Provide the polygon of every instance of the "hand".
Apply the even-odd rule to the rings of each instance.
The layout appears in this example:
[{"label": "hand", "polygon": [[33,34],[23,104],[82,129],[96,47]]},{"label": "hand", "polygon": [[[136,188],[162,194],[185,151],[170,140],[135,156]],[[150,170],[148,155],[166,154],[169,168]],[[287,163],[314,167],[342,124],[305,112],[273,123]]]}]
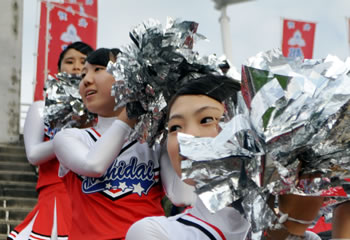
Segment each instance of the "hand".
[{"label": "hand", "polygon": [[[291,194],[284,195],[279,195],[279,208],[281,212],[286,213],[291,217],[295,219],[306,221],[313,221],[317,217],[319,210],[322,206],[324,197],[318,196],[302,196]],[[283,223],[289,232],[295,235],[303,235],[307,228],[308,228],[308,224],[303,224],[293,221],[288,220],[284,223]]]}]

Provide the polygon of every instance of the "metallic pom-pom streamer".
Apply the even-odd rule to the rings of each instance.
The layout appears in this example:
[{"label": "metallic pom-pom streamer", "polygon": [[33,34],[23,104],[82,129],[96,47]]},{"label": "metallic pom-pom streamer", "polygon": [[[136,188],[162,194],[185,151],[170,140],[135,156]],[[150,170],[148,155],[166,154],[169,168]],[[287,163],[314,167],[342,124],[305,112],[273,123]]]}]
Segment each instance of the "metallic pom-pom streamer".
[{"label": "metallic pom-pom streamer", "polygon": [[110,62],[108,66],[108,71],[114,75],[116,82],[112,89],[112,94],[115,98],[116,103],[115,108],[126,106],[129,118],[138,117],[139,121],[131,138],[135,138],[142,142],[148,142],[150,146],[160,138],[164,132],[164,127],[167,103],[175,92],[185,83],[208,73],[223,74],[219,66],[222,64],[222,60],[218,60],[214,55],[210,56],[200,57],[198,52],[193,50],[193,46],[197,40],[206,38],[197,33],[198,24],[191,21],[186,21],[174,20],[169,18],[165,29],[158,21],[150,19],[137,26],[130,32],[130,36],[132,43],[122,48],[122,53],[119,54],[115,63]]},{"label": "metallic pom-pom streamer", "polygon": [[79,84],[81,80],[81,77],[77,75],[73,75],[65,73],[59,73],[56,75],[57,79],[51,76],[50,75],[45,84],[45,100],[44,117],[44,121],[49,127],[50,131],[56,132],[64,128],[73,127],[78,127],[87,124],[95,119],[95,115],[88,112],[83,103],[81,97],[79,93]]}]

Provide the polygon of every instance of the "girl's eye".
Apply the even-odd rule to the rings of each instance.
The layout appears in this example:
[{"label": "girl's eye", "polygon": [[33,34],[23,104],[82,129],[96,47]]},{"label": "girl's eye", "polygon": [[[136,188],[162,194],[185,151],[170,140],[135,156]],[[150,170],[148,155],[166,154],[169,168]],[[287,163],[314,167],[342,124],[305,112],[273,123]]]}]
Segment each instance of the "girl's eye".
[{"label": "girl's eye", "polygon": [[73,64],[73,61],[67,60],[69,61],[64,62],[67,64]]},{"label": "girl's eye", "polygon": [[86,73],[82,73],[81,75],[81,79],[85,79],[84,78],[86,75]]},{"label": "girl's eye", "polygon": [[178,125],[174,125],[169,127],[169,132],[171,133],[172,132],[176,132],[180,130],[182,128]]},{"label": "girl's eye", "polygon": [[206,117],[204,118],[199,122],[202,124],[210,123],[214,121],[216,119],[212,117]]},{"label": "girl's eye", "polygon": [[106,68],[102,67],[96,67],[95,70],[95,72],[97,72],[101,70],[104,70]]}]

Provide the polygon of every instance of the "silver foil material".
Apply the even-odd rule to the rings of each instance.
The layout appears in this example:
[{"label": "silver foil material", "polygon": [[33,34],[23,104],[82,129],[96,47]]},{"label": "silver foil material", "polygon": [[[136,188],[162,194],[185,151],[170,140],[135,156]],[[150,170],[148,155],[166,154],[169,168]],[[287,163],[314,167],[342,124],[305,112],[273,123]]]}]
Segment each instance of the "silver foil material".
[{"label": "silver foil material", "polygon": [[[210,211],[215,212],[241,198],[245,216],[252,222],[253,232],[257,237],[259,232],[267,227],[278,227],[278,219],[266,202],[269,196],[289,193],[307,196],[327,196],[333,198],[332,205],[348,199],[347,183],[344,179],[349,178],[350,130],[350,95],[349,60],[344,62],[333,56],[318,60],[289,59],[284,57],[279,50],[272,50],[250,58],[242,68],[242,95],[239,95],[236,114],[229,123],[223,124],[221,133],[216,138],[199,138],[178,134],[181,155],[187,158],[182,165],[182,179],[191,178],[196,181],[196,192]],[[312,177],[299,178],[308,174]],[[343,194],[339,193],[338,189],[343,189]]]},{"label": "silver foil material", "polygon": [[115,77],[116,82],[112,88],[112,96],[115,96],[116,103],[115,108],[126,106],[129,118],[140,118],[131,137],[137,139],[141,142],[147,142],[151,145],[158,140],[164,133],[164,127],[167,102],[176,91],[181,86],[186,82],[204,75],[209,72],[219,74],[223,74],[219,66],[223,62],[213,55],[201,57],[198,52],[193,50],[193,46],[197,40],[205,39],[205,37],[197,33],[198,23],[189,21],[174,20],[168,17],[165,29],[157,20],[150,19],[135,27],[129,34],[132,41],[132,43],[121,48],[122,52],[118,55],[115,63],[110,62],[107,69]]},{"label": "silver foil material", "polygon": [[[309,60],[303,61],[284,58],[279,51],[274,50],[251,59],[247,62],[252,65],[254,69],[249,66],[244,66],[246,74],[250,76],[250,86],[262,84],[254,77],[267,70],[266,81],[257,91],[252,87],[248,86],[247,82],[243,83],[252,97],[250,116],[255,129],[265,143],[265,147],[267,166],[266,170],[270,174],[264,174],[264,185],[268,187],[271,192],[276,194],[288,192],[303,195],[322,195],[326,190],[336,186],[341,186],[344,178],[349,177],[348,155],[349,136],[349,110],[350,90],[348,73],[350,68],[348,62],[344,62],[331,55],[321,60]],[[309,180],[305,179],[300,183],[296,174],[314,174],[316,173],[322,174],[320,176]],[[272,111],[263,120],[263,116],[269,108]],[[277,172],[279,177],[274,181],[271,176]],[[269,100],[269,104],[262,105]],[[257,108],[260,112],[253,110]]]},{"label": "silver foil material", "polygon": [[64,128],[74,127],[78,127],[89,123],[94,120],[95,116],[94,114],[88,112],[83,103],[81,97],[79,93],[79,84],[81,80],[81,77],[77,75],[73,75],[65,73],[58,73],[55,78],[51,76],[46,80],[45,85],[45,97],[44,120],[45,124],[49,126],[49,131],[56,132]]}]

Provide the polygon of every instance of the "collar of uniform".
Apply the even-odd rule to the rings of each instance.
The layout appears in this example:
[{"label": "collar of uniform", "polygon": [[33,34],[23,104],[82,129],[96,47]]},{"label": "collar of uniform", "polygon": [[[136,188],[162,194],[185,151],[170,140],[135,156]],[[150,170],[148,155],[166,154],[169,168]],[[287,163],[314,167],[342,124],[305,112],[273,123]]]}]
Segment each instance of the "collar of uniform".
[{"label": "collar of uniform", "polygon": [[104,117],[98,116],[98,121],[95,127],[96,130],[102,135],[112,124],[117,118],[118,117]]}]

